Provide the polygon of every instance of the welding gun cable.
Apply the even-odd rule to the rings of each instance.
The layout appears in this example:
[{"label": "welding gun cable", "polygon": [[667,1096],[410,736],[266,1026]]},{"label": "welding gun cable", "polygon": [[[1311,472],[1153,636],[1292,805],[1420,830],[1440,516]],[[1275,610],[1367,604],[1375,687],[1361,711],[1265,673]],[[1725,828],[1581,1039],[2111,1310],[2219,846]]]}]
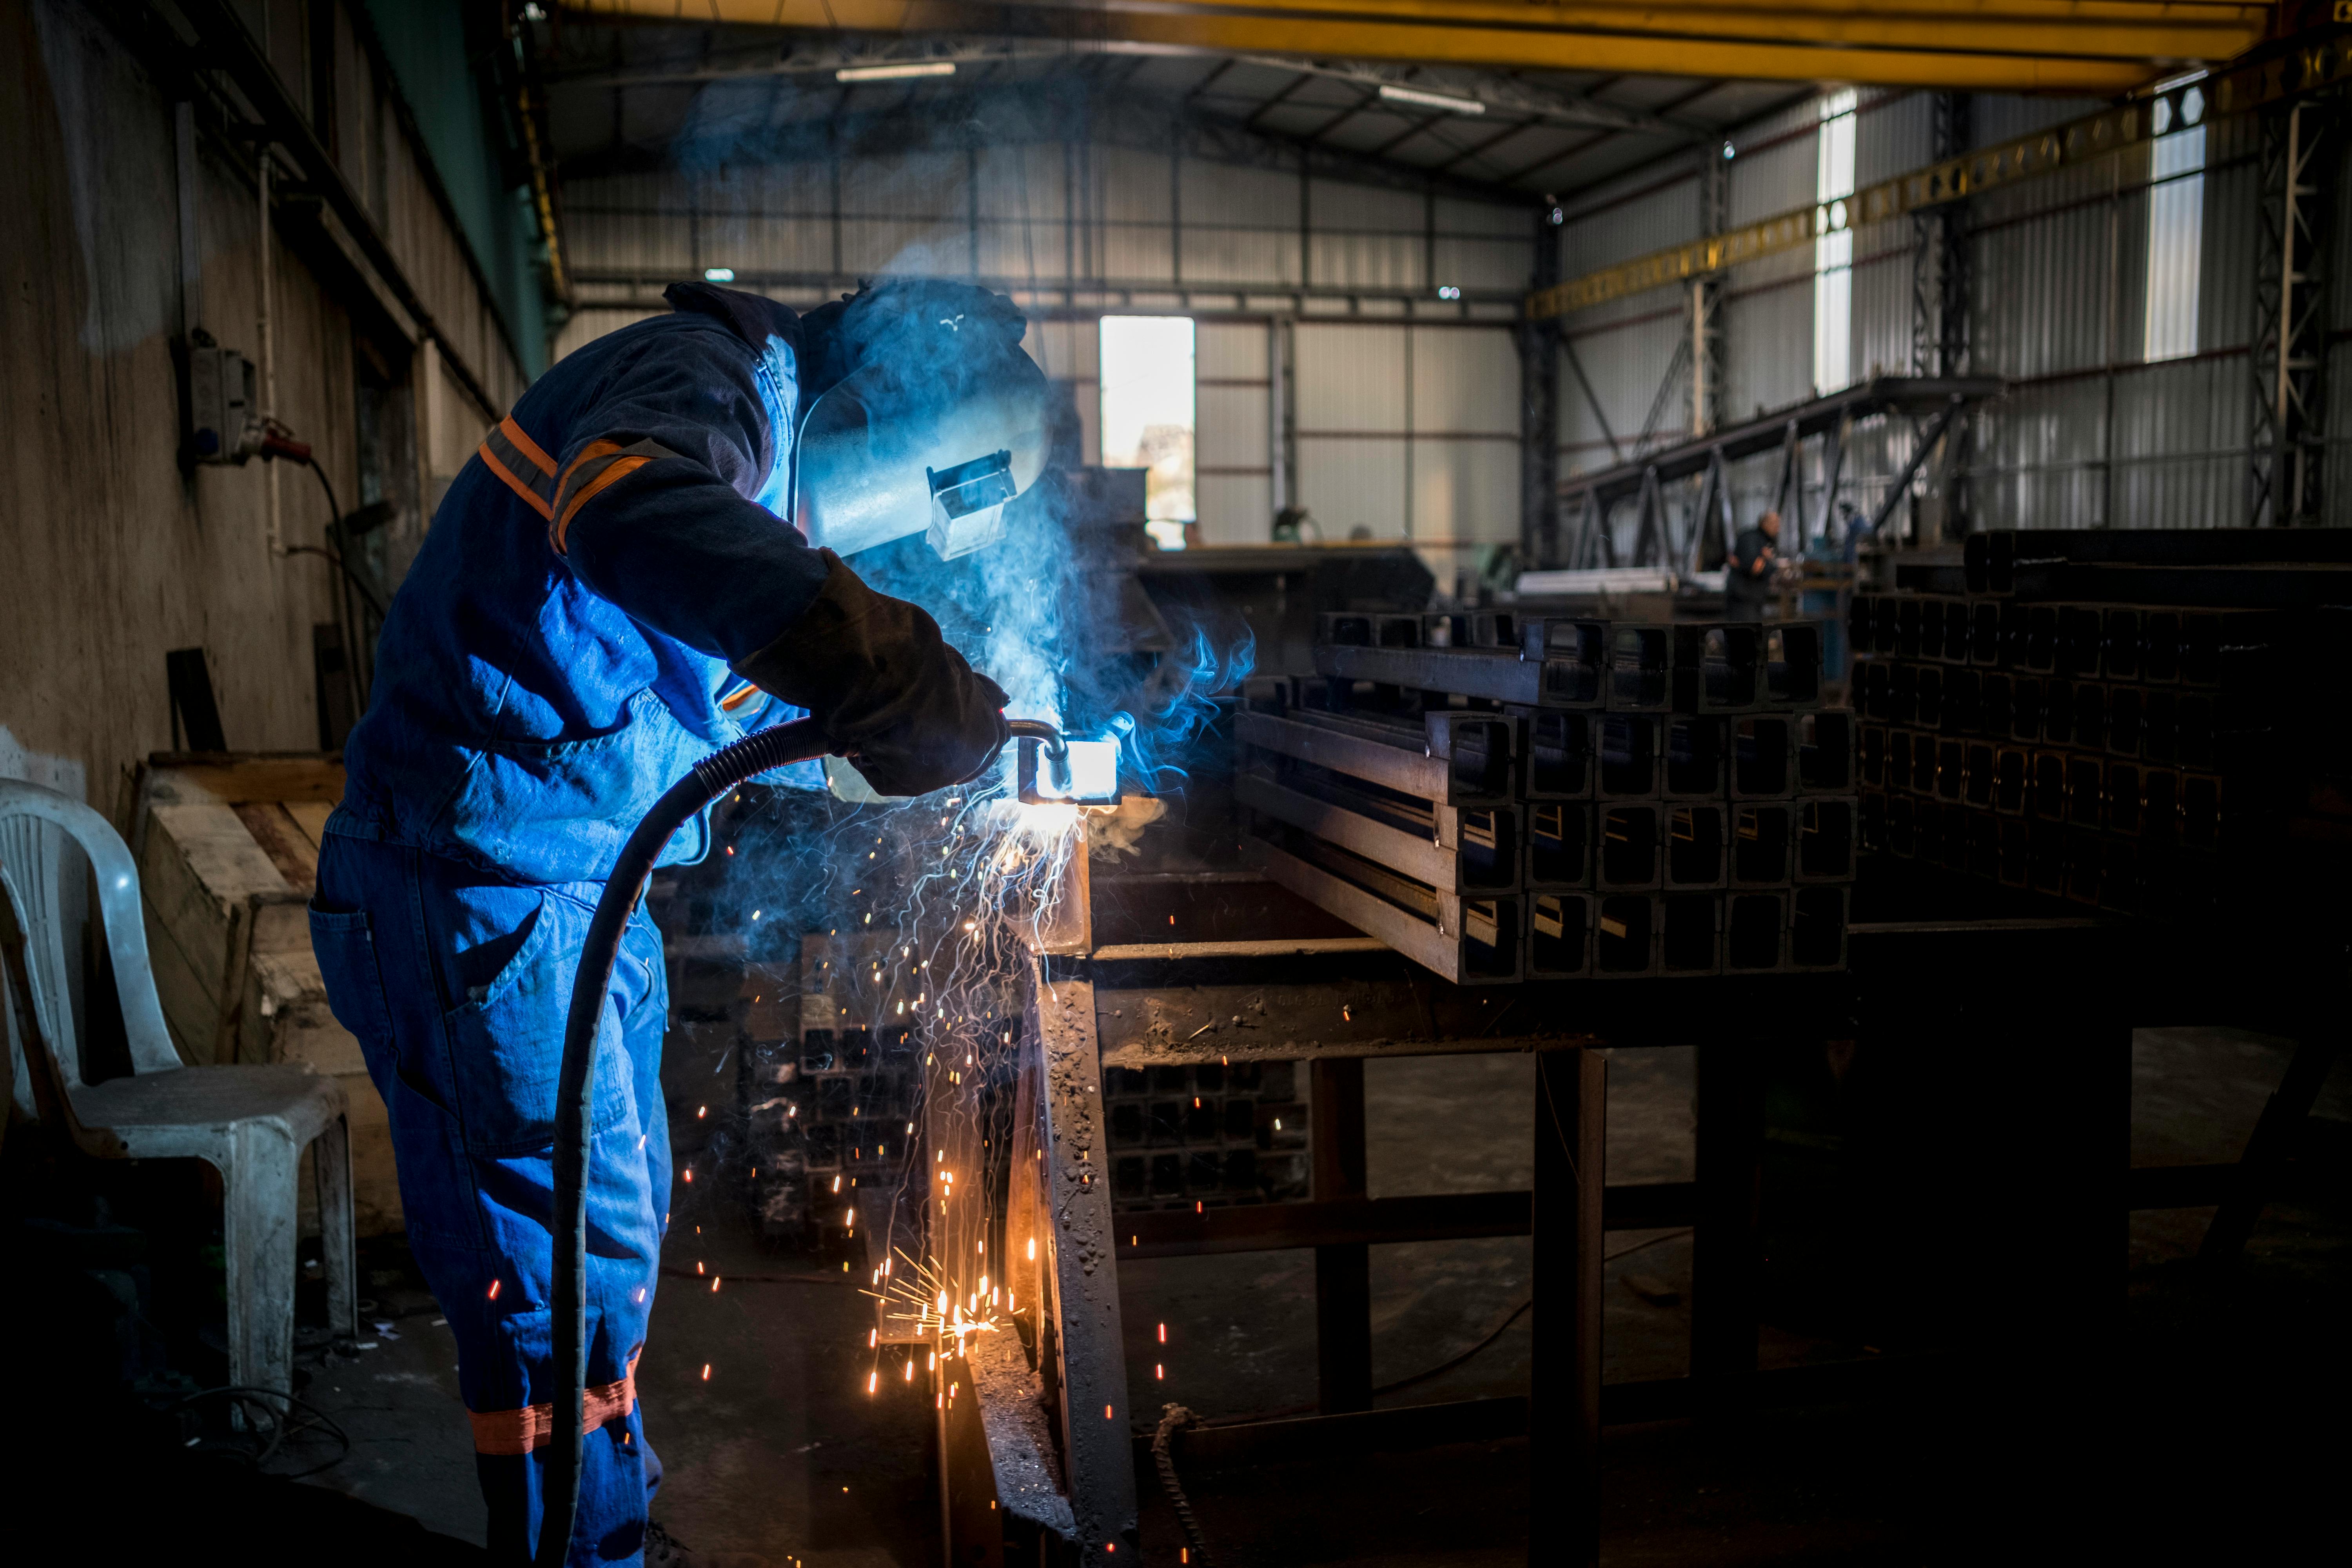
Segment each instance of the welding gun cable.
[{"label": "welding gun cable", "polygon": [[622,937],[661,853],[679,828],[728,791],[761,773],[824,756],[834,748],[814,719],[803,719],[757,732],[703,759],[665,793],[636,826],[614,863],[581,951],[569,1009],[555,1108],[551,1289],[552,1363],[563,1384],[543,1483],[544,1507],[533,1561],[542,1568],[563,1568],[575,1520],[584,1446],[585,1391],[587,1383],[585,1181],[588,1144],[585,1134],[602,1016]]},{"label": "welding gun cable", "polygon": [[1169,1403],[1154,1432],[1150,1448],[1161,1484],[1191,1549],[1192,1562],[1202,1568],[1210,1568],[1212,1560],[1207,1542],[1179,1478],[1172,1451],[1173,1433],[1196,1424],[1196,1416],[1187,1406]]}]

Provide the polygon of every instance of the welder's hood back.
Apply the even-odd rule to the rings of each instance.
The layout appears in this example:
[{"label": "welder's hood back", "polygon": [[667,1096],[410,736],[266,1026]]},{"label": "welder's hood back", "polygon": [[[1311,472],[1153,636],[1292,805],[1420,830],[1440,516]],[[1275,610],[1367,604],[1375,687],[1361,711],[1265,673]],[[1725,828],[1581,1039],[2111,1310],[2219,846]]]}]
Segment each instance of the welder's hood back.
[{"label": "welder's hood back", "polygon": [[1045,374],[1020,347],[1026,321],[1009,299],[971,285],[927,279],[890,280],[810,315],[803,393],[812,394],[795,447],[793,519],[811,542],[846,554],[926,530],[934,551],[948,559],[984,546],[1002,535],[1002,504],[1033,484],[1045,462],[1052,397]]}]

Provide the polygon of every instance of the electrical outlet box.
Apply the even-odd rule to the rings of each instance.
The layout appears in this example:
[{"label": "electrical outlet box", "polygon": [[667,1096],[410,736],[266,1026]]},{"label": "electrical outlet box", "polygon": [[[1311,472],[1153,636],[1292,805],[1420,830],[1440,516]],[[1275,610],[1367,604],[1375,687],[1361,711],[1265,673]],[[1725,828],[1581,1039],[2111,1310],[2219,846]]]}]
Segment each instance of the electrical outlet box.
[{"label": "electrical outlet box", "polygon": [[255,366],[240,352],[216,345],[205,332],[194,332],[186,354],[185,448],[194,463],[242,465],[260,450],[263,431],[258,416]]}]

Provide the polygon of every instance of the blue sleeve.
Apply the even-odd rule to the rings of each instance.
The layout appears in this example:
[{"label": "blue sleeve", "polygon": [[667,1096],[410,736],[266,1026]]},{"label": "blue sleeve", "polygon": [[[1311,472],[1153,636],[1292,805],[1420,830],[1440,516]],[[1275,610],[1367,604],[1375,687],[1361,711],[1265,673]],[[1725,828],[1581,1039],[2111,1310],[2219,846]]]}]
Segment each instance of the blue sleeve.
[{"label": "blue sleeve", "polygon": [[650,335],[572,422],[570,437],[558,458],[558,491],[549,539],[583,583],[640,622],[699,651],[733,661],[766,647],[805,613],[829,568],[790,523],[752,498],[777,500],[778,441],[788,441],[797,405],[793,381],[725,329],[681,321],[680,331]]}]

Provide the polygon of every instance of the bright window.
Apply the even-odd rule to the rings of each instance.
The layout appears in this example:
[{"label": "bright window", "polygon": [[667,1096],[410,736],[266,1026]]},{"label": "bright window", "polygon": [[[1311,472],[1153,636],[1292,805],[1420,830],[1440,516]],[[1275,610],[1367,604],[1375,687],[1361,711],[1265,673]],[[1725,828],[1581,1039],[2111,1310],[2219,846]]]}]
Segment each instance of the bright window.
[{"label": "bright window", "polygon": [[[1841,226],[1836,232],[1818,234],[1815,244],[1814,331],[1814,384],[1818,392],[1825,394],[1847,386],[1852,378],[1852,228]],[[1856,94],[1849,89],[1820,100],[1817,163],[1817,203],[1825,210],[1853,195],[1855,175]]]},{"label": "bright window", "polygon": [[1102,457],[1105,466],[1146,468],[1147,514],[1153,535],[1166,548],[1181,548],[1184,524],[1195,521],[1195,323],[1191,318],[1160,316],[1107,316],[1099,321]]},{"label": "bright window", "polygon": [[2152,145],[2152,187],[2149,194],[2144,356],[2150,362],[2182,357],[2197,353],[2206,150],[2206,130],[2200,125],[2157,137]]}]

